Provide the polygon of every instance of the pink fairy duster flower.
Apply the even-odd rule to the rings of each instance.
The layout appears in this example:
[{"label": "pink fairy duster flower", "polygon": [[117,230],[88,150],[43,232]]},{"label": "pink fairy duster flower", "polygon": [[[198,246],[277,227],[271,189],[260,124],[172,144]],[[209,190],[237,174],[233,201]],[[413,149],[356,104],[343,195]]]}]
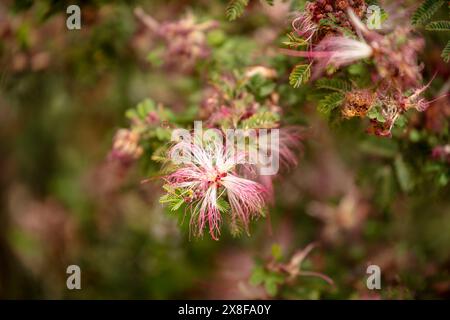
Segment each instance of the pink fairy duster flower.
[{"label": "pink fairy duster flower", "polygon": [[299,51],[288,49],[280,49],[286,54],[291,56],[304,57],[316,60],[318,63],[315,74],[312,78],[316,78],[323,70],[326,66],[331,65],[337,68],[343,66],[349,65],[355,62],[372,56],[374,50],[368,44],[362,41],[342,36],[332,36],[324,39],[311,51]]},{"label": "pink fairy duster flower", "polygon": [[323,40],[316,48],[317,58],[325,58],[326,64],[330,64],[336,67],[340,67],[367,58],[371,56],[373,52],[372,48],[365,42],[349,38],[343,37],[328,37]]},{"label": "pink fairy duster flower", "polygon": [[[360,60],[371,57],[374,53],[373,49],[361,36],[359,40],[344,36],[336,36],[327,36],[309,51],[300,51],[289,49],[281,49],[282,52],[291,56],[303,57],[315,60],[317,64],[312,78],[317,78],[322,73],[326,66],[331,65],[337,68],[348,65]],[[351,20],[358,34],[366,34],[369,32],[364,25],[354,13],[351,9],[348,12],[350,20]]]},{"label": "pink fairy duster flower", "polygon": [[288,55],[312,59],[317,62],[316,71],[312,78],[317,78],[322,72],[326,66],[331,65],[337,68],[348,65],[360,60],[367,58],[372,57],[375,63],[378,75],[381,80],[389,81],[402,90],[412,87],[418,86],[422,78],[421,73],[422,66],[417,61],[418,52],[424,47],[424,42],[422,38],[411,36],[411,29],[407,27],[397,27],[394,31],[389,34],[385,35],[380,34],[367,28],[354,11],[349,8],[347,11],[347,18],[353,27],[359,39],[350,38],[345,36],[327,36],[315,46],[308,51],[300,51],[289,49],[282,49],[283,52]]},{"label": "pink fairy duster flower", "polygon": [[310,15],[306,12],[302,12],[294,19],[292,23],[292,27],[296,33],[306,41],[311,41],[311,40],[318,30],[318,26],[313,22]]},{"label": "pink fairy duster flower", "polygon": [[176,170],[165,178],[169,186],[180,191],[191,213],[190,224],[196,236],[201,236],[206,225],[208,225],[210,235],[214,240],[218,240],[223,213],[228,210],[224,209],[224,205],[219,203],[219,199],[228,199],[232,227],[243,226],[248,234],[248,226],[251,218],[257,218],[263,214],[263,210],[266,204],[267,190],[260,184],[254,181],[239,177],[236,170],[245,160],[246,154],[226,149],[221,142],[204,143],[200,144],[182,141],[173,146],[169,153],[170,159],[179,166]]}]

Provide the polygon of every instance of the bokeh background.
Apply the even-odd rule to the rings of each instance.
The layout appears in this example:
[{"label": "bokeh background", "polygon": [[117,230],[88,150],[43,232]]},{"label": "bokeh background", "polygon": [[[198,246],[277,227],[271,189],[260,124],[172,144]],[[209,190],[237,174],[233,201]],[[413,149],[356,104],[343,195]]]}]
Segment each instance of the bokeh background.
[{"label": "bokeh background", "polygon": [[[161,184],[158,180],[142,184],[145,174],[140,166],[125,169],[107,160],[115,130],[128,124],[123,112],[149,96],[180,113],[200,102],[204,83],[199,75],[173,72],[160,67],[152,53],[156,50],[150,32],[134,16],[133,9],[139,5],[159,21],[176,20],[189,11],[200,17],[219,21],[221,33],[216,33],[207,41],[227,58],[229,52],[237,52],[244,65],[253,63],[254,56],[245,55],[254,51],[261,62],[268,51],[277,65],[288,65],[287,58],[273,58],[289,23],[291,4],[277,2],[273,8],[254,0],[243,18],[227,23],[225,16],[226,1],[153,0],[149,1],[81,1],[82,30],[67,30],[65,9],[72,1],[3,0],[0,4],[0,298],[48,298],[52,299],[109,298],[169,299],[174,298],[267,298],[260,288],[249,283],[253,269],[268,257],[281,254],[288,258],[296,251],[313,242],[320,244],[304,262],[304,268],[322,272],[334,280],[334,287],[316,278],[302,277],[277,297],[310,299],[325,298],[354,298],[421,299],[450,297],[450,242],[449,159],[431,160],[432,146],[449,144],[449,99],[441,99],[424,114],[413,116],[408,129],[401,139],[382,139],[366,135],[357,120],[337,127],[330,126],[315,110],[314,101],[306,100],[307,89],[295,89],[288,86],[289,69],[284,67],[282,101],[288,108],[286,120],[304,124],[308,129],[299,166],[279,179],[276,187],[277,201],[270,211],[270,221],[262,220],[252,225],[251,236],[232,237],[225,231],[220,241],[190,238],[186,225],[160,205]],[[428,79],[437,74],[429,95],[437,95],[449,80],[450,68],[439,57],[449,35],[424,32],[428,46],[422,57]],[[382,290],[372,291],[366,288],[366,266],[378,264],[382,271]],[[82,269],[82,290],[66,289],[66,267],[73,263]]]}]

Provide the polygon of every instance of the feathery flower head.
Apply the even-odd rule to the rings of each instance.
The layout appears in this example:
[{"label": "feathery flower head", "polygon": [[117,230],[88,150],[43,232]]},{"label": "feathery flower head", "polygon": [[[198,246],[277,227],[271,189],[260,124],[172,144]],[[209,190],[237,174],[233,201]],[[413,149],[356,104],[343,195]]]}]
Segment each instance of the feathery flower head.
[{"label": "feathery flower head", "polygon": [[318,30],[318,26],[312,20],[310,15],[306,12],[301,12],[303,13],[298,14],[292,23],[292,27],[298,36],[302,37],[305,41],[311,41],[313,37],[316,33]]},{"label": "feathery flower head", "polygon": [[209,233],[213,239],[218,240],[223,215],[229,215],[231,226],[234,233],[241,226],[248,232],[249,223],[252,218],[257,218],[264,215],[263,211],[266,205],[268,195],[265,187],[259,183],[239,176],[238,172],[239,166],[244,165],[246,154],[239,151],[227,149],[222,142],[205,142],[201,143],[182,141],[175,144],[169,152],[170,159],[176,163],[176,168],[172,173],[165,177],[169,194],[163,198],[161,202],[176,202],[178,207],[184,203],[191,215],[190,222],[191,229],[196,236],[201,236],[205,228],[209,229]]},{"label": "feathery flower head", "polygon": [[311,57],[322,60],[321,65],[332,65],[337,68],[348,65],[354,62],[370,57],[373,52],[372,48],[365,42],[341,36],[342,37],[327,37],[317,45],[312,54]]},{"label": "feathery flower head", "polygon": [[419,85],[422,78],[421,73],[422,66],[418,64],[417,59],[418,52],[423,49],[424,45],[423,39],[418,37],[412,36],[410,28],[402,27],[398,27],[392,32],[386,35],[382,35],[374,31],[368,29],[360,19],[359,15],[355,13],[353,9],[347,6],[346,9],[346,18],[349,24],[351,24],[359,37],[359,39],[352,38],[347,35],[337,35],[338,33],[324,37],[318,44],[313,46],[308,51],[286,50],[281,50],[288,55],[308,58],[317,61],[316,70],[315,74],[312,78],[316,78],[327,66],[331,65],[337,68],[348,65],[357,61],[367,58],[372,57],[375,63],[377,70],[378,78],[383,81],[393,81],[394,85],[402,90]]}]

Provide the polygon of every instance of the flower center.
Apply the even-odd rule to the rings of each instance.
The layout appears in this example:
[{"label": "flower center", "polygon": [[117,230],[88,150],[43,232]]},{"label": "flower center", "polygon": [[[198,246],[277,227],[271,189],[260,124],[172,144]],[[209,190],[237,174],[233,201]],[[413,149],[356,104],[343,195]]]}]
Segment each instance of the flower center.
[{"label": "flower center", "polygon": [[210,184],[215,183],[220,183],[222,179],[223,178],[227,176],[227,172],[225,172],[221,173],[216,170],[216,172],[212,174],[211,175],[209,179],[208,179]]}]

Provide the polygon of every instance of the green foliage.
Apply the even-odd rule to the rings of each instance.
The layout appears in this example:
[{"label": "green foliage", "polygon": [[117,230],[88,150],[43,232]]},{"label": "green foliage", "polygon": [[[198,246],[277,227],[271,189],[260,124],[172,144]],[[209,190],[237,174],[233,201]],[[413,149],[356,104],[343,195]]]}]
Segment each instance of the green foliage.
[{"label": "green foliage", "polygon": [[425,0],[420,6],[413,14],[412,17],[412,24],[415,25],[419,25],[423,24],[426,20],[430,19],[444,3],[446,1],[440,0]]},{"label": "green foliage", "polygon": [[279,244],[275,243],[276,244],[273,244],[271,248],[271,252],[272,256],[275,261],[281,261],[283,257],[283,252],[282,248]]},{"label": "green foliage", "polygon": [[231,208],[229,203],[223,198],[219,198],[217,201],[217,206],[220,212],[224,214],[226,214],[230,212]]},{"label": "green foliage", "polygon": [[164,185],[163,187],[164,189],[167,193],[159,198],[159,203],[167,205],[170,211],[177,211],[184,203],[185,202],[183,197],[187,195],[185,191],[184,193],[177,189],[172,188],[168,185]]},{"label": "green foliage", "polygon": [[[248,6],[250,0],[230,0],[227,6],[226,11],[226,16],[229,21],[231,21],[235,20],[243,15],[246,7]],[[266,2],[269,6],[273,6],[274,2],[274,0],[261,0],[261,2]]]},{"label": "green foliage", "polygon": [[309,43],[305,40],[297,36],[293,33],[291,32],[286,35],[288,39],[287,41],[283,41],[282,43],[286,46],[291,47],[289,48],[293,49],[301,47],[309,45],[307,44]]},{"label": "green foliage", "polygon": [[435,31],[450,31],[450,21],[432,21],[434,22],[430,22],[426,27],[426,30]]},{"label": "green foliage", "polygon": [[242,16],[245,10],[245,9],[249,2],[249,0],[231,0],[228,4],[226,10],[226,16],[229,21],[231,21],[235,20],[241,16]]},{"label": "green foliage", "polygon": [[257,74],[251,78],[249,80],[247,84],[247,85],[250,90],[255,96],[257,99],[262,100],[264,99],[271,94],[275,90],[276,84],[272,81]]},{"label": "green foliage", "polygon": [[382,123],[386,121],[382,114],[381,110],[381,106],[377,104],[378,105],[375,105],[371,108],[370,109],[367,114],[368,118],[371,119],[375,120],[380,123]]},{"label": "green foliage", "polygon": [[258,265],[253,269],[250,279],[250,284],[255,285],[253,286],[263,285],[265,289],[269,296],[273,297],[277,295],[278,291],[278,287],[285,281],[283,275],[275,272],[271,272],[267,270],[262,266]]},{"label": "green foliage", "polygon": [[237,68],[241,68],[248,65],[252,63],[251,54],[256,46],[254,42],[250,41],[244,37],[236,36],[228,39],[219,46],[215,48],[215,49],[212,53],[213,70],[219,74],[223,70],[232,70]]},{"label": "green foliage", "polygon": [[344,95],[342,93],[338,92],[334,92],[326,96],[322,99],[319,101],[317,110],[321,113],[324,114],[328,114],[333,110],[341,105],[344,99]]},{"label": "green foliage", "polygon": [[345,93],[351,90],[351,84],[347,81],[336,78],[329,79],[327,78],[324,78],[317,80],[315,84],[317,88],[322,89],[326,89],[343,93]]},{"label": "green foliage", "polygon": [[399,184],[401,188],[404,192],[408,192],[412,190],[413,184],[413,178],[411,174],[410,170],[408,166],[401,155],[399,155],[395,158],[394,165],[396,174]]},{"label": "green foliage", "polygon": [[149,99],[145,99],[136,106],[136,108],[127,110],[125,115],[128,119],[138,121],[136,120],[145,121],[149,113],[156,110],[156,104],[153,100]]},{"label": "green foliage", "polygon": [[445,62],[450,62],[450,41],[448,41],[446,46],[443,50],[441,55]]},{"label": "green foliage", "polygon": [[265,128],[267,129],[276,127],[279,120],[279,115],[275,113],[268,111],[262,111],[264,112],[259,112],[253,115],[247,119],[243,120],[241,125],[243,129],[256,129]]},{"label": "green foliage", "polygon": [[303,84],[307,83],[311,75],[311,64],[299,64],[295,66],[291,72],[289,77],[289,81],[290,85],[296,88],[300,87]]}]

